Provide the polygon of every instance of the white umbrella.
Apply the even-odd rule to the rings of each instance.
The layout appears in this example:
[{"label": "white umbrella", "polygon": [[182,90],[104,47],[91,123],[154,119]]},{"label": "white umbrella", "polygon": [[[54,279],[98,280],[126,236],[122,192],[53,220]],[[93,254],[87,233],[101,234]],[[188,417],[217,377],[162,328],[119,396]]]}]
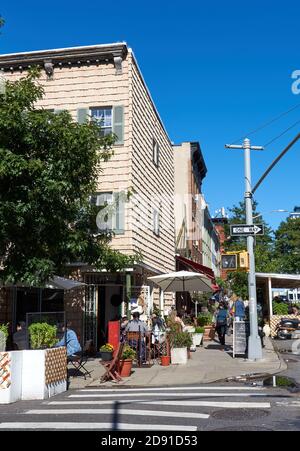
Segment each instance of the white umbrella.
[{"label": "white umbrella", "polygon": [[167,274],[163,274],[158,276],[149,277],[148,279],[152,281],[160,287],[163,291],[172,292],[198,291],[205,292],[213,292],[211,284],[211,280],[202,274],[186,271],[180,271]]}]

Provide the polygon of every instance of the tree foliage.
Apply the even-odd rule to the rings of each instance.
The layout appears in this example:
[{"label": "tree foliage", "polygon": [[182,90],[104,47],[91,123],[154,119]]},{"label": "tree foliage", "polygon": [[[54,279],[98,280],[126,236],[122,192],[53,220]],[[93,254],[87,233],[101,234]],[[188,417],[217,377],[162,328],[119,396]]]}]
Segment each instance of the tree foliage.
[{"label": "tree foliage", "polygon": [[275,257],[278,263],[278,268],[281,273],[290,273],[299,274],[300,270],[300,218],[288,218],[287,220],[281,223],[279,227],[275,233]]},{"label": "tree foliage", "polygon": [[37,102],[42,99],[44,92],[38,81],[39,75],[38,69],[34,69],[25,77],[15,82],[7,82],[5,94],[0,95],[0,254],[2,261],[1,280],[5,283],[23,282],[32,285],[39,285],[55,273],[63,275],[66,263],[80,261],[111,270],[122,269],[131,263],[131,259],[109,248],[110,235],[100,234],[96,226],[95,216],[98,210],[90,204],[89,196],[96,191],[97,181],[102,162],[110,157],[114,137],[111,135],[103,137],[99,132],[99,126],[92,122],[81,124],[74,122],[68,112],[64,111],[58,114],[37,107]]}]

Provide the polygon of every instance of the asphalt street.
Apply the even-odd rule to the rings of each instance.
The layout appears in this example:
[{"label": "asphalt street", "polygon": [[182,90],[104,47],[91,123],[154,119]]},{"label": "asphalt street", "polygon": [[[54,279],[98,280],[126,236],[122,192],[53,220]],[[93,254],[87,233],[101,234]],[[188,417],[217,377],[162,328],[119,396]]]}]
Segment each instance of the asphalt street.
[{"label": "asphalt street", "polygon": [[69,430],[128,431],[132,430],[149,431],[213,431],[232,430],[243,431],[260,430],[264,431],[273,430],[300,430],[300,393],[291,392],[284,388],[268,388],[261,386],[250,386],[245,384],[225,383],[209,385],[147,388],[103,388],[72,390],[46,401],[24,401],[5,406],[0,406],[0,430]]}]

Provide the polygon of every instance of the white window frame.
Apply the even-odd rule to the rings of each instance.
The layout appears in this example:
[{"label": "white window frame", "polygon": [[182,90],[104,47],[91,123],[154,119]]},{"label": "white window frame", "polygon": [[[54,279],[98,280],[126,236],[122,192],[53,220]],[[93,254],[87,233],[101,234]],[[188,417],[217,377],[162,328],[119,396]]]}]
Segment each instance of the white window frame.
[{"label": "white window frame", "polygon": [[[111,106],[100,106],[96,107],[90,107],[89,109],[90,115],[92,118],[92,119],[97,121],[97,124],[99,121],[99,125],[104,136],[108,135],[113,133],[113,120],[114,122],[113,113],[113,107]],[[111,112],[111,124],[110,126],[103,124],[103,123],[99,117],[93,115],[93,111],[98,111],[96,110],[101,110],[105,111],[106,110],[110,110]]]},{"label": "white window frame", "polygon": [[161,235],[160,234],[160,213],[158,209],[153,209],[153,233],[157,236]]},{"label": "white window frame", "polygon": [[158,141],[154,138],[153,137],[152,152],[152,158],[153,162],[157,168],[158,166],[159,168],[159,161],[160,151],[160,147]]}]

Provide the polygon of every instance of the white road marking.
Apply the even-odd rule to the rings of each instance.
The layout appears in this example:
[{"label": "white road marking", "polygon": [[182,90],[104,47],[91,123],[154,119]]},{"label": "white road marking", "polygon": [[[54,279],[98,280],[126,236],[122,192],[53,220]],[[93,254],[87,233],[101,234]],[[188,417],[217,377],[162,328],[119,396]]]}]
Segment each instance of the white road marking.
[{"label": "white road marking", "polygon": [[[184,418],[207,419],[211,416],[210,415],[197,413],[193,412],[172,412],[166,411],[136,410],[126,409],[120,408],[122,409],[118,409],[118,414],[124,415],[145,416],[168,417]],[[48,415],[52,414],[59,415],[66,415],[70,414],[74,415],[89,414],[105,414],[107,415],[115,413],[115,409],[111,408],[112,409],[59,409],[37,410],[30,410],[25,412],[26,414],[33,415]]]},{"label": "white road marking", "polygon": [[117,389],[113,388],[114,389],[97,389],[99,388],[81,389],[78,391],[83,392],[139,392],[147,392],[154,391],[152,392],[162,391],[166,392],[167,391],[175,391],[175,390],[179,391],[200,390],[207,390],[205,391],[211,390],[220,391],[218,390],[227,391],[253,391],[266,390],[262,387],[239,387],[217,386],[195,387],[197,386],[189,387],[183,387],[177,386],[179,387],[165,387],[145,388],[122,389],[124,388]]},{"label": "white road marking", "polygon": [[[108,429],[112,430],[113,425],[110,423],[90,423],[92,422],[84,423],[56,422],[49,422],[45,423],[37,422],[20,422],[16,423],[8,422],[6,423],[0,423],[0,429],[25,429],[23,430],[32,429],[41,429],[45,430],[48,429],[71,430],[79,430],[83,429],[88,430],[99,430]],[[197,431],[197,427],[193,426],[172,425],[154,424],[133,424],[119,423],[117,426],[117,430],[129,431],[130,430],[140,430],[145,431],[150,430],[159,431],[157,430],[166,431]]]},{"label": "white road marking", "polygon": [[159,402],[153,401],[149,401],[141,402],[141,404],[154,405],[184,406],[195,407],[201,406],[202,407],[216,407],[229,408],[227,409],[233,408],[237,409],[239,408],[243,409],[247,408],[249,409],[253,408],[260,409],[258,408],[266,409],[271,408],[270,403],[238,402],[224,402],[202,401],[173,401],[160,401]]},{"label": "white road marking", "polygon": [[[190,393],[186,392],[187,393],[171,393],[157,394],[164,397],[186,397],[190,396],[194,398],[195,397],[246,397],[257,396],[261,397],[266,395],[262,393],[236,393],[193,393],[195,392]],[[137,397],[153,397],[156,395],[152,393],[123,393],[125,394],[119,393],[114,393],[110,394],[100,394],[70,395],[69,398],[119,398],[130,397],[128,398]]]}]

